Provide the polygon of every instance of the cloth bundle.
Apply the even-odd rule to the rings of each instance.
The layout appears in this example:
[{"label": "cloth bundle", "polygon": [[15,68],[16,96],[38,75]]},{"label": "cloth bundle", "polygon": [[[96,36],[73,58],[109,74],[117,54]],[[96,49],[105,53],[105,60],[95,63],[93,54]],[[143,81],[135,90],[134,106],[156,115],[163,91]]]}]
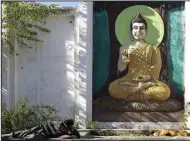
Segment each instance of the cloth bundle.
[{"label": "cloth bundle", "polygon": [[59,124],[56,122],[50,122],[45,124],[41,124],[27,130],[13,132],[7,136],[9,137],[7,138],[17,138],[26,139],[41,138],[45,138],[45,139],[49,138],[53,138],[64,137],[62,136],[67,135],[67,138],[80,138],[80,135],[78,131],[73,127],[74,123],[75,122],[71,119],[69,119],[64,121]]}]

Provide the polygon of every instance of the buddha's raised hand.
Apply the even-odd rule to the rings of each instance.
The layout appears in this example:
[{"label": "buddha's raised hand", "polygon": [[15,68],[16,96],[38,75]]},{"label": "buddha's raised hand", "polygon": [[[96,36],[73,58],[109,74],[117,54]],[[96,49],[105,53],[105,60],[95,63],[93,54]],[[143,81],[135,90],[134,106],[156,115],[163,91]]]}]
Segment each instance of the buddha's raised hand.
[{"label": "buddha's raised hand", "polygon": [[124,49],[121,54],[121,59],[123,63],[128,63],[130,60],[127,52],[129,52],[127,50],[129,49]]}]

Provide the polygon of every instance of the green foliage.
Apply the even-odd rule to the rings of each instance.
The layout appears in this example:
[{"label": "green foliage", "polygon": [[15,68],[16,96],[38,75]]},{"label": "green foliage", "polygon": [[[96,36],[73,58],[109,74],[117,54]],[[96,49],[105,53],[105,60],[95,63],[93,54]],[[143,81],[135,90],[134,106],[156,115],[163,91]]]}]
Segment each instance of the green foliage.
[{"label": "green foliage", "polygon": [[120,131],[106,130],[102,130],[98,128],[98,123],[100,122],[96,121],[86,121],[86,128],[89,129],[93,129],[90,131],[90,135],[101,136],[150,136],[150,133],[146,131]]},{"label": "green foliage", "polygon": [[11,128],[12,130],[12,127],[10,117],[10,111],[9,113],[6,109],[6,104],[3,103],[1,106],[1,115],[2,121],[1,126],[2,124],[2,133],[6,132],[4,133],[6,133],[7,130],[9,132]]},{"label": "green foliage", "polygon": [[91,135],[100,136],[145,136],[147,135],[142,132],[128,131],[120,131],[106,130],[92,130],[91,133]]},{"label": "green foliage", "polygon": [[9,133],[12,131],[22,130],[27,129],[39,124],[46,123],[46,122],[58,119],[60,118],[56,116],[56,111],[53,107],[53,106],[42,105],[36,106],[28,106],[28,102],[27,98],[22,98],[24,99],[21,99],[8,111],[5,104],[2,104],[2,133]]},{"label": "green foliage", "polygon": [[3,12],[2,21],[2,43],[3,47],[8,46],[11,52],[15,51],[14,48],[13,39],[17,39],[16,40],[20,47],[32,48],[25,42],[28,41],[39,42],[43,42],[42,40],[38,38],[38,33],[39,31],[47,33],[51,33],[49,29],[45,27],[47,17],[52,14],[56,14],[56,16],[59,12],[59,11],[55,9],[59,9],[55,6],[57,5],[48,5],[37,4],[33,2],[13,1],[3,1],[2,3],[4,8],[1,9],[3,9],[2,14]]},{"label": "green foliage", "polygon": [[[190,119],[190,112],[186,112],[188,113],[184,114],[180,122],[180,125],[182,129],[186,130],[190,130],[190,126],[189,128],[187,124],[188,122],[189,117]],[[187,104],[186,107],[190,106],[190,104]]]},{"label": "green foliage", "polygon": [[86,121],[86,128],[89,129],[97,129],[98,127],[98,121]]},{"label": "green foliage", "polygon": [[187,125],[188,119],[189,116],[190,118],[190,112],[189,112],[185,115],[184,115],[180,123],[180,124],[182,128],[182,129],[186,130],[190,130],[190,129]]}]

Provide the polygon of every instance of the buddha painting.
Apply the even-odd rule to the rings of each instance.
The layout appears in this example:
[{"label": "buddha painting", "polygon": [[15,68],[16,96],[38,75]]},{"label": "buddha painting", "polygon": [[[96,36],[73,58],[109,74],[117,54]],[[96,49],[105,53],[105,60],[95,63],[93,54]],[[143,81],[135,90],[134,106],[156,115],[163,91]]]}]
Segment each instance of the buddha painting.
[{"label": "buddha painting", "polygon": [[[104,121],[163,121],[178,121],[179,118],[171,118],[172,112],[179,112],[179,116],[181,114],[184,107],[182,100],[183,96],[182,93],[178,96],[175,95],[175,86],[171,82],[174,77],[171,70],[172,65],[170,60],[176,56],[170,53],[168,50],[175,47],[175,45],[169,45],[166,43],[171,41],[168,32],[170,30],[165,27],[165,22],[168,22],[161,13],[158,9],[154,9],[145,5],[134,5],[124,8],[116,14],[114,15],[111,10],[106,12],[104,11],[95,15],[94,35],[93,82],[93,120]],[[166,119],[161,118],[165,115]],[[182,83],[179,80],[177,84]],[[111,17],[112,13],[115,17]],[[109,20],[106,22],[106,18]],[[114,25],[112,21],[115,21]]]},{"label": "buddha painting", "polygon": [[120,47],[118,63],[118,68],[119,72],[124,71],[127,67],[128,72],[126,75],[110,83],[109,88],[109,93],[113,98],[129,100],[136,101],[147,100],[162,101],[167,100],[170,96],[170,88],[164,83],[158,80],[159,78],[162,63],[160,51],[158,47],[152,45],[145,41],[147,33],[148,27],[146,21],[139,12],[132,20],[130,30],[131,28],[132,41],[130,44],[126,44]]}]

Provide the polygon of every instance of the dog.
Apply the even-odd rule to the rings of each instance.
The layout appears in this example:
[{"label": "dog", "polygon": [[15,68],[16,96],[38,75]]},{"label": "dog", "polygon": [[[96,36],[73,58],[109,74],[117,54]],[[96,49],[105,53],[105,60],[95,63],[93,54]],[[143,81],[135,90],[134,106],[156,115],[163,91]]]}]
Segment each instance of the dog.
[{"label": "dog", "polygon": [[187,131],[183,130],[168,129],[163,129],[165,130],[160,130],[153,132],[153,136],[189,136],[189,133]]}]

